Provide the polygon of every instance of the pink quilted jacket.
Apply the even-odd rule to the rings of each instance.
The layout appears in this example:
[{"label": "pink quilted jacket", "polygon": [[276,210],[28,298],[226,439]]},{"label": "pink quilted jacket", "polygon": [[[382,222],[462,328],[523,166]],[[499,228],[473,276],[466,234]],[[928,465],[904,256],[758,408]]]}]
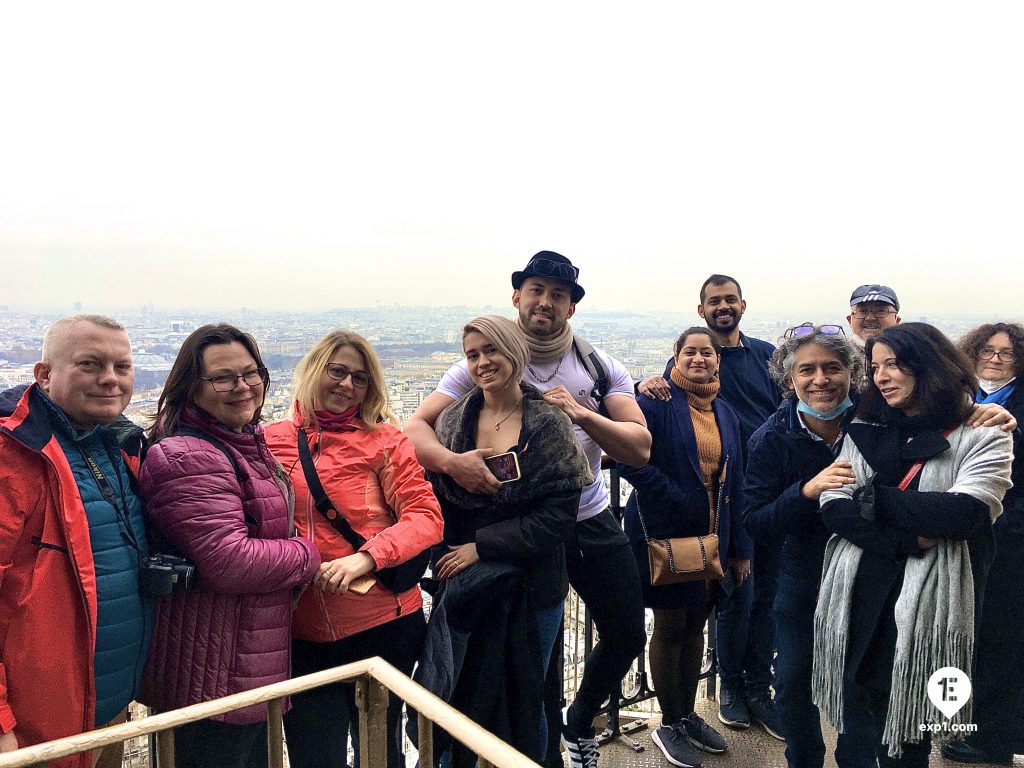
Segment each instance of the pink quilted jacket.
[{"label": "pink quilted jacket", "polygon": [[[161,712],[288,679],[290,672],[290,627],[295,587],[311,581],[321,561],[318,552],[308,539],[293,535],[291,487],[266,447],[260,426],[248,427],[240,434],[211,424],[194,412],[186,414],[185,422],[205,430],[226,444],[238,463],[244,480],[240,481],[229,459],[208,441],[190,436],[165,437],[150,448],[140,474],[140,484],[147,503],[147,517],[160,550],[162,541],[197,564],[201,585],[196,589],[158,601],[151,650],[143,681],[142,702]],[[251,723],[266,718],[266,705],[258,705],[215,718],[232,724]]]}]

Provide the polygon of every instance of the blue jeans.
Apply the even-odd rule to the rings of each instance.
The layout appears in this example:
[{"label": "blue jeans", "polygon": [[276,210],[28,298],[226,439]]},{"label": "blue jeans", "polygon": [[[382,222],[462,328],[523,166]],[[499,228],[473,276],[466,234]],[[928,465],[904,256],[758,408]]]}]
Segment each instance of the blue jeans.
[{"label": "blue jeans", "polygon": [[756,545],[750,576],[731,596],[721,599],[716,607],[717,621],[716,652],[722,689],[746,694],[748,698],[771,697],[770,688],[773,682],[772,663],[775,647],[775,628],[772,610],[775,597],[776,585],[773,570],[773,551],[769,548]]},{"label": "blue jeans", "polygon": [[[803,583],[782,575],[780,579],[775,605],[777,656],[775,660],[775,701],[781,729],[786,741],[785,752],[788,768],[823,768],[826,747],[821,732],[819,708],[812,703],[811,690],[814,633],[813,623],[817,582]],[[875,749],[873,744],[852,738],[848,732],[837,736],[836,763],[841,766],[874,766]]]},{"label": "blue jeans", "polygon": [[[553,607],[536,611],[534,615],[538,634],[539,646],[542,656],[542,664],[545,677],[546,676],[556,640],[559,638],[563,625],[562,621],[563,615],[564,602],[560,602]],[[542,701],[540,730],[541,736],[540,745],[547,745],[548,725],[543,702]]]}]

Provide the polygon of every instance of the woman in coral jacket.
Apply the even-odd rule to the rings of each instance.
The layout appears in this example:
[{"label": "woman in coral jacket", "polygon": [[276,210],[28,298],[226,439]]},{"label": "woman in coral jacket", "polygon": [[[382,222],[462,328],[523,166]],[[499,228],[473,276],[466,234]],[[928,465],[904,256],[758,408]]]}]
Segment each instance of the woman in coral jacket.
[{"label": "woman in coral jacket", "polygon": [[[410,675],[423,641],[425,626],[420,590],[415,585],[396,594],[372,577],[375,571],[405,562],[443,539],[441,510],[409,440],[393,425],[381,365],[371,345],[356,333],[337,329],[321,339],[299,363],[295,373],[293,418],[267,427],[268,445],[287,470],[297,492],[297,528],[313,540],[323,559],[314,585],[302,594],[293,621],[293,675],[303,675],[372,656],[380,656],[405,673]],[[284,720],[291,764],[308,768],[346,765],[347,728],[356,715],[352,685],[337,685],[309,691],[293,698],[293,707]],[[357,551],[315,506],[297,449],[300,438],[308,445],[317,476],[332,505],[366,542]],[[403,766],[399,737],[401,702],[393,696],[388,711],[388,766]]]},{"label": "woman in coral jacket", "polygon": [[[151,436],[156,442],[149,450],[139,476],[155,551],[183,555],[195,564],[200,584],[157,601],[152,647],[143,682],[142,701],[158,710],[168,710],[286,680],[289,673],[289,639],[294,590],[314,578],[321,560],[311,541],[293,534],[293,496],[288,478],[265,444],[259,420],[269,378],[253,337],[227,324],[199,327],[183,344],[162,392]],[[267,765],[266,705],[257,705],[175,729],[176,766],[263,766]]]}]

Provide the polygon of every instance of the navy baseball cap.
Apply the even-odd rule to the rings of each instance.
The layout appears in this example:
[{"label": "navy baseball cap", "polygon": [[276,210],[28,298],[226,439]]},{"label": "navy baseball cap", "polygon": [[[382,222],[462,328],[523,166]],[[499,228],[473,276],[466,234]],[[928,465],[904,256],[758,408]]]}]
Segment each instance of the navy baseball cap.
[{"label": "navy baseball cap", "polygon": [[895,292],[891,287],[879,284],[866,284],[858,287],[852,294],[850,300],[851,306],[866,302],[882,302],[892,305],[898,312],[900,306],[899,301]]}]

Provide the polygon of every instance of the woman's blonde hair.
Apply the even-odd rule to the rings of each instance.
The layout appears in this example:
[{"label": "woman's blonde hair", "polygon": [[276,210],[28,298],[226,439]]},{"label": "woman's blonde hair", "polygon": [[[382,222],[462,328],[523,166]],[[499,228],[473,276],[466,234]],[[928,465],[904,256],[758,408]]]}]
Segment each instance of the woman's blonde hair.
[{"label": "woman's blonde hair", "polygon": [[351,330],[340,329],[327,333],[302,359],[295,370],[293,382],[293,400],[300,407],[304,427],[317,427],[315,411],[323,405],[317,402],[321,373],[334,354],[342,347],[351,347],[362,356],[369,379],[366,395],[360,407],[359,415],[370,429],[375,429],[378,423],[386,422],[398,427],[397,421],[390,407],[389,396],[384,384],[383,370],[379,359],[372,345],[364,338]]},{"label": "woman's blonde hair", "polygon": [[513,369],[512,380],[518,383],[522,377],[529,359],[529,348],[524,334],[514,322],[504,317],[496,315],[485,315],[473,319],[463,327],[463,341],[469,333],[478,332],[488,339],[497,347],[499,351],[511,361]]}]

